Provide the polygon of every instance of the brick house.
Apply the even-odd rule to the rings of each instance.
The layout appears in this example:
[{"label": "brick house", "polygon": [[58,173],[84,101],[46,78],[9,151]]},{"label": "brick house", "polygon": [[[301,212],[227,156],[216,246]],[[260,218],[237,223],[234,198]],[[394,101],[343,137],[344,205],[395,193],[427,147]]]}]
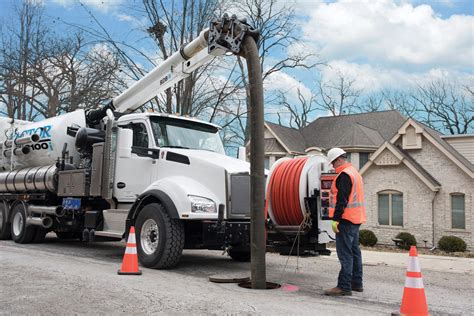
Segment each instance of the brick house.
[{"label": "brick house", "polygon": [[333,147],[341,147],[349,153],[348,158],[364,177],[368,220],[364,228],[373,230],[379,239],[379,243],[393,244],[392,240],[400,231],[407,231],[415,235],[419,246],[433,247],[442,236],[453,235],[460,237],[467,243],[469,249],[474,249],[474,216],[473,212],[474,184],[474,135],[465,135],[445,136],[412,119],[406,118],[395,110],[331,117],[321,117],[300,130],[285,127],[265,121],[265,164],[268,169],[278,158],[323,153]]},{"label": "brick house", "polygon": [[368,162],[360,171],[365,183],[365,196],[368,213],[366,228],[373,230],[381,243],[390,243],[398,232],[407,231],[415,235],[419,245],[433,247],[442,236],[452,235],[462,238],[471,250],[474,248],[474,218],[473,213],[474,181],[474,135],[463,135],[446,137],[412,119],[407,119],[395,135],[376,150],[370,157]]}]

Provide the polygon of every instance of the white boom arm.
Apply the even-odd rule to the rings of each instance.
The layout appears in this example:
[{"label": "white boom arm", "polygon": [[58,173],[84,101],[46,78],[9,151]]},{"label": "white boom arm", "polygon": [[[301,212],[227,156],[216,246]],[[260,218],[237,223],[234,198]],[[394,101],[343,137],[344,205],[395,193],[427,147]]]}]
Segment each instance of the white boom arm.
[{"label": "white boom arm", "polygon": [[171,87],[178,82],[190,75],[193,70],[211,61],[214,56],[219,56],[226,52],[222,50],[218,50],[213,54],[208,53],[207,46],[207,39],[209,28],[200,33],[200,36],[185,46],[178,52],[176,52],[163,62],[163,63],[156,67],[144,77],[135,83],[125,91],[112,100],[117,112],[132,112],[160,93]]},{"label": "white boom arm", "polygon": [[248,27],[245,22],[239,21],[234,15],[230,18],[225,14],[222,19],[215,20],[210,23],[210,27],[200,33],[199,37],[181,48],[179,52],[176,52],[144,77],[136,82],[125,91],[113,99],[112,104],[116,111],[123,113],[132,112],[154,97],[190,75],[197,68],[209,62],[216,56],[221,56],[228,52],[238,54],[245,34],[255,32]]}]

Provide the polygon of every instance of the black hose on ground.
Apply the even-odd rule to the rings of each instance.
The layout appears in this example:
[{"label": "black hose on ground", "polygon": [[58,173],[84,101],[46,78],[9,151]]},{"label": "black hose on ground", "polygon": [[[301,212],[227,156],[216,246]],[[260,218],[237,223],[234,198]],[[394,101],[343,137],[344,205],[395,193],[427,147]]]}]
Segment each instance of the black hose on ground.
[{"label": "black hose on ground", "polygon": [[241,54],[246,59],[249,85],[250,109],[250,133],[251,137],[250,152],[250,159],[251,169],[250,173],[251,181],[251,268],[251,281],[253,289],[266,289],[266,265],[265,256],[266,248],[264,207],[265,193],[264,158],[264,117],[263,94],[263,84],[260,58],[255,38],[248,34],[243,40]]}]

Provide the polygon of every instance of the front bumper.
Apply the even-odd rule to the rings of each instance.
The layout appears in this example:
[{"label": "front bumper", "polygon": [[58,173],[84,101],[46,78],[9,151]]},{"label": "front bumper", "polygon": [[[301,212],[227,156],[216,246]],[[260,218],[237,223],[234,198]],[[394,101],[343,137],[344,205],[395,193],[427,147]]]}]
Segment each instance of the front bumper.
[{"label": "front bumper", "polygon": [[216,249],[214,250],[224,249],[231,247],[237,250],[241,248],[244,249],[249,249],[250,243],[250,221],[224,221],[220,222],[216,221],[207,221],[203,223],[203,243],[207,249]]}]

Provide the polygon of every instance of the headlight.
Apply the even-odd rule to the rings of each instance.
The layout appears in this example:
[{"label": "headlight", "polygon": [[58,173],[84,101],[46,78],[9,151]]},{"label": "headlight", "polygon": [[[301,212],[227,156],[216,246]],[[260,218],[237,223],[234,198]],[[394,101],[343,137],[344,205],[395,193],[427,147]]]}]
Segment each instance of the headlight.
[{"label": "headlight", "polygon": [[212,200],[205,198],[202,197],[189,195],[188,197],[191,203],[191,212],[194,213],[217,213],[217,210],[216,205]]}]

